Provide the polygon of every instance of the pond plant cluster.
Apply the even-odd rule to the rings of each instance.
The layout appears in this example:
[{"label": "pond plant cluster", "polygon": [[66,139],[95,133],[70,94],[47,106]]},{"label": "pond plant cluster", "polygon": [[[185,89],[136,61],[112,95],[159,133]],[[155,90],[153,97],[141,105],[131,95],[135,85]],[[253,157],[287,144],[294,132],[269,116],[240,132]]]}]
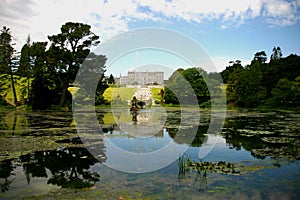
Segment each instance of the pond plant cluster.
[{"label": "pond plant cluster", "polygon": [[195,171],[200,174],[203,174],[203,176],[206,176],[206,173],[216,173],[223,174],[240,175],[241,171],[239,170],[244,166],[242,165],[236,165],[232,163],[223,161],[213,162],[199,161],[199,162],[191,160],[189,157],[181,156],[178,160],[179,173],[179,177],[180,177],[191,171]]},{"label": "pond plant cluster", "polygon": [[291,160],[291,161],[300,159],[300,136],[299,138],[300,127],[299,123],[300,117],[299,113],[291,111],[266,111],[268,112],[256,111],[258,112],[240,113],[236,116],[231,116],[231,114],[236,115],[236,112],[230,113],[229,111],[222,133],[227,142],[232,143],[233,148],[240,149],[242,145],[247,150],[251,152],[253,156],[263,159],[267,157],[284,158]]}]

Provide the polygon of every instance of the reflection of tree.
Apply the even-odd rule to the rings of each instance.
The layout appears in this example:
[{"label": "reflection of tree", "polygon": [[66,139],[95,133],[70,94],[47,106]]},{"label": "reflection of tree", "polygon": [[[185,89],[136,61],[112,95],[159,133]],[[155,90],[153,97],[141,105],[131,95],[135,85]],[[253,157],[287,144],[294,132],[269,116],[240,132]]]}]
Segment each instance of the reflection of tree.
[{"label": "reflection of tree", "polygon": [[[237,130],[242,129],[250,128],[249,123],[255,130],[259,127],[266,127],[269,119],[265,118],[260,118],[259,121],[256,117],[247,117],[227,118],[224,127],[226,131],[222,133],[224,137],[225,138],[227,143],[231,144],[236,150],[241,150],[242,146],[245,150],[250,151],[253,149],[257,149],[264,148],[265,145],[262,142],[257,136],[252,136],[252,137],[240,135]],[[253,155],[255,157],[260,158],[262,158],[257,156]]]},{"label": "reflection of tree", "polygon": [[23,164],[23,168],[28,184],[30,184],[30,181],[31,177],[42,177],[46,178],[47,176],[45,165],[44,151],[40,151],[39,152],[35,152],[33,155],[31,154],[24,155],[20,156],[20,158]]},{"label": "reflection of tree", "polygon": [[[174,138],[174,141],[179,144],[187,144],[193,147],[200,147],[203,143],[205,140],[205,135],[203,134],[206,134],[208,129],[208,126],[192,126],[194,127],[183,129],[182,128],[179,132],[177,128],[167,128],[168,134],[169,132],[170,137]],[[195,135],[191,133],[197,132],[197,134]],[[175,135],[178,134],[180,135]],[[192,137],[194,138],[191,138]]]},{"label": "reflection of tree", "polygon": [[60,186],[64,188],[85,188],[93,186],[95,182],[99,181],[100,177],[98,173],[89,171],[90,166],[91,166],[98,162],[85,148],[79,148],[73,147],[71,148],[66,148],[58,150],[48,151],[42,151],[22,156],[20,158],[23,164],[24,171],[26,175],[28,182],[30,182],[30,177],[48,177],[46,170],[48,168],[53,176],[48,180],[48,184],[52,184]]},{"label": "reflection of tree", "polygon": [[[281,128],[276,122],[282,119],[271,116],[258,117],[246,116],[241,117],[227,118],[222,134],[225,139],[227,143],[231,144],[234,149],[239,150],[243,148],[251,153],[252,156],[259,159],[263,159],[268,156],[274,158],[281,158],[283,157],[294,160],[295,159],[299,159],[298,148],[296,144],[294,143],[284,141],[282,136],[279,132]],[[287,141],[295,141],[295,139]]]},{"label": "reflection of tree", "polygon": [[0,116],[0,130],[7,130],[8,128],[8,126],[5,120],[5,113],[1,113]]},{"label": "reflection of tree", "polygon": [[264,148],[265,146],[263,142],[257,137],[256,136],[250,137],[238,135],[231,135],[227,133],[224,134],[227,143],[231,144],[236,150],[241,150],[242,146],[245,150],[250,151],[253,149],[257,149]]},{"label": "reflection of tree", "polygon": [[[13,164],[11,159],[9,159],[0,162],[0,177],[1,183],[0,181],[1,191],[4,192],[5,192],[9,190],[10,184],[11,184],[13,180],[10,180],[9,178],[14,168]],[[4,182],[2,182],[2,179],[4,179]]]},{"label": "reflection of tree", "polygon": [[11,135],[14,135],[16,131],[18,131],[22,130],[26,127],[28,126],[28,122],[26,116],[22,113],[14,111],[10,112],[8,112],[3,115],[0,115],[0,130],[7,130],[11,131]]}]

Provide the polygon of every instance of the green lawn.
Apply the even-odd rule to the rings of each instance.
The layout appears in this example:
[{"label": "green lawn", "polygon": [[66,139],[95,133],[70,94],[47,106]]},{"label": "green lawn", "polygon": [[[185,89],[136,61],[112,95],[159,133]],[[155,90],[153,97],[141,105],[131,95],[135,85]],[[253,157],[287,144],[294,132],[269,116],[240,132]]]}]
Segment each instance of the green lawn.
[{"label": "green lawn", "polygon": [[[116,99],[118,94],[122,101],[126,101],[131,99],[134,93],[134,88],[130,88],[122,87],[119,88],[115,87],[110,87],[106,89],[103,95],[105,100],[106,100],[109,102],[111,102],[112,99]],[[155,100],[160,100],[161,98],[159,94],[162,88],[151,88],[152,98]]]},{"label": "green lawn", "polygon": [[130,88],[122,87],[119,88],[115,87],[110,87],[106,89],[103,95],[105,100],[108,100],[106,101],[111,102],[112,99],[116,99],[118,96],[120,97],[122,101],[126,101],[131,99],[134,93],[134,88]]},{"label": "green lawn", "polygon": [[161,99],[161,98],[160,94],[159,94],[162,88],[151,88],[152,97],[154,101],[156,100],[160,101]]}]

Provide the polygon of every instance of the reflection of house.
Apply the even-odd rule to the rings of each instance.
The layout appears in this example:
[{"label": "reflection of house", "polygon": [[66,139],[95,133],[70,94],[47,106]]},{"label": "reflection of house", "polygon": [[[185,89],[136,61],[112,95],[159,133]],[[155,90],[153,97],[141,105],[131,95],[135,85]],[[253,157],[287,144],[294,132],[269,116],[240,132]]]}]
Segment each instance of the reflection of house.
[{"label": "reflection of house", "polygon": [[128,76],[120,76],[120,77],[115,79],[117,84],[122,85],[120,84],[129,85],[150,85],[155,84],[162,85],[164,84],[164,80],[163,79],[164,73],[162,72],[143,72],[129,71],[128,74]]}]

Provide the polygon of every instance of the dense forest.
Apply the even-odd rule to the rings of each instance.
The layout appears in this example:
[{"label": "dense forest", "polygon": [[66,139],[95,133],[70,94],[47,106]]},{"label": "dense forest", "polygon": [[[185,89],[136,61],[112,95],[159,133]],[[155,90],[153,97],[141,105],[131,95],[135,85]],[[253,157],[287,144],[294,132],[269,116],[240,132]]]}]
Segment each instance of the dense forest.
[{"label": "dense forest", "polygon": [[166,84],[164,103],[178,104],[180,100],[183,102],[188,100],[190,95],[196,96],[200,105],[210,105],[210,101],[212,97],[216,97],[220,95],[220,89],[226,89],[226,98],[228,104],[238,107],[252,108],[261,107],[296,107],[300,106],[300,56],[294,55],[293,54],[286,57],[282,57],[282,52],[280,47],[274,47],[268,63],[265,51],[256,52],[250,65],[242,66],[241,60],[230,61],[228,67],[220,73],[208,73],[200,68],[179,69],[173,73]]},{"label": "dense forest", "polygon": [[[89,61],[101,75],[96,91],[95,104],[104,104],[103,93],[108,86],[109,80],[113,79],[112,75],[108,78],[104,77],[106,57],[102,55],[97,55],[91,52],[91,47],[100,44],[99,37],[92,32],[90,25],[72,22],[68,22],[62,26],[59,34],[48,36],[48,41],[38,42],[31,42],[30,35],[19,53],[14,49],[12,33],[9,28],[4,26],[0,33],[0,106],[8,103],[15,106],[24,105],[29,105],[32,109],[43,110],[55,105],[61,106],[71,106],[72,97],[67,88],[72,86],[78,71],[85,59],[89,56]],[[195,96],[199,105],[205,107],[209,106],[212,98],[218,98],[226,89],[227,104],[239,107],[253,108],[262,106],[271,107],[300,107],[300,56],[292,54],[286,57],[282,57],[281,47],[274,47],[268,63],[265,51],[255,53],[251,64],[245,66],[238,60],[229,62],[229,66],[220,73],[208,73],[201,68],[177,69],[171,76],[165,86],[164,103],[168,104],[191,103],[192,97]]]},{"label": "dense forest", "polygon": [[232,64],[221,72],[222,79],[227,86],[226,93],[227,91],[227,99],[228,103],[240,107],[244,107],[251,108],[263,106],[270,107],[296,107],[300,106],[300,56],[294,55],[292,54],[286,57],[282,57],[281,47],[274,47],[269,63],[267,63],[267,56],[264,50],[256,53],[251,63],[243,68],[239,60],[230,63]]}]

